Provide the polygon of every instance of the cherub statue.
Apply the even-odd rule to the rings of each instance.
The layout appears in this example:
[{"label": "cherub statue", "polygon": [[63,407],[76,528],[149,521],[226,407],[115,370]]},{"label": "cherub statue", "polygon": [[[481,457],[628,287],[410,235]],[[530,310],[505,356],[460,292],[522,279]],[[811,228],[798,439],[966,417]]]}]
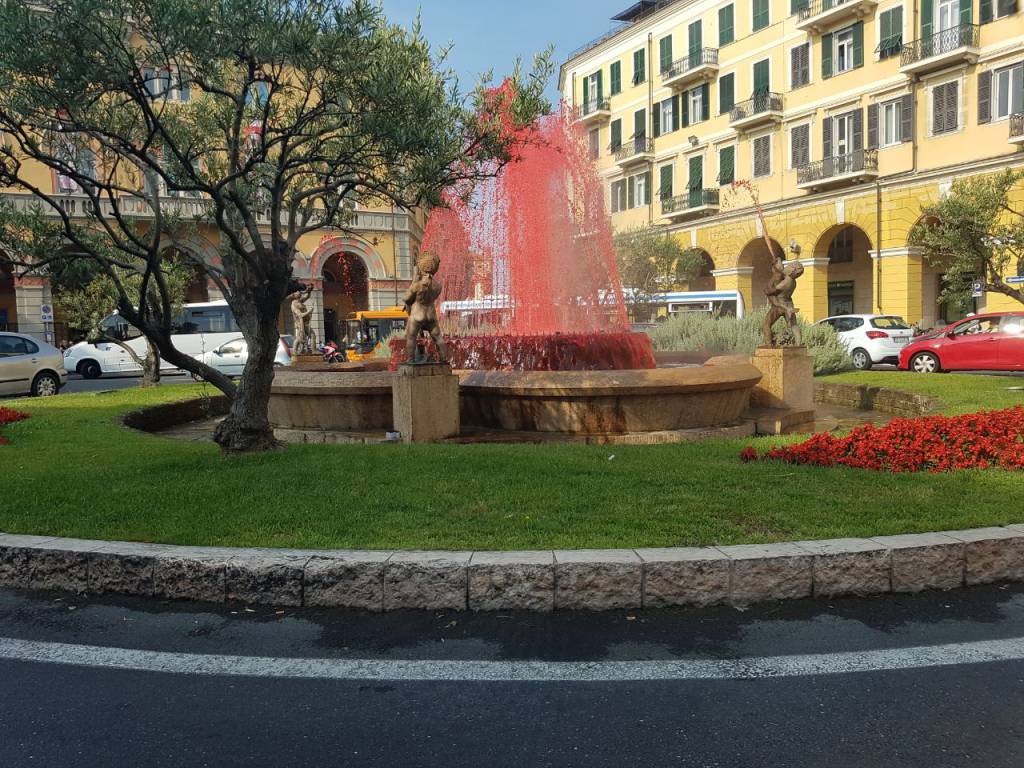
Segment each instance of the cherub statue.
[{"label": "cherub statue", "polygon": [[417,342],[422,333],[426,332],[435,342],[439,362],[447,362],[446,348],[439,324],[435,303],[441,292],[441,285],[433,278],[440,267],[440,258],[434,254],[425,251],[417,261],[416,267],[417,273],[405,296],[404,303],[409,316],[406,328],[406,360],[415,363]]},{"label": "cherub statue", "polygon": [[296,355],[310,355],[316,353],[316,339],[312,329],[310,321],[313,309],[307,307],[306,302],[310,298],[313,288],[307,285],[304,290],[300,289],[290,294],[285,298],[291,302],[291,310],[293,318],[295,343],[293,348]]},{"label": "cherub statue", "polygon": [[796,346],[802,346],[802,334],[797,318],[798,309],[794,305],[792,299],[797,279],[805,272],[803,267],[798,261],[786,266],[781,253],[776,253],[773,262],[772,273],[768,285],[765,290],[769,305],[769,310],[764,322],[763,331],[764,345],[771,347],[777,346],[772,330],[778,319],[785,318],[792,332]]}]

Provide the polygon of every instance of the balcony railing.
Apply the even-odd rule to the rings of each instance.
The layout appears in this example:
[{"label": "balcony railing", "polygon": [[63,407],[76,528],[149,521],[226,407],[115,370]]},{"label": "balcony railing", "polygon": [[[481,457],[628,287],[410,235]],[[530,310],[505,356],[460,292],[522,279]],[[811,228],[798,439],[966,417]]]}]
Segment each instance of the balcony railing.
[{"label": "balcony railing", "polygon": [[603,100],[585,103],[582,108],[581,113],[582,117],[587,117],[599,112],[605,112],[610,111],[611,108],[609,99],[603,99]]},{"label": "balcony railing", "polygon": [[846,4],[859,2],[859,0],[810,0],[810,2],[806,2],[797,9],[798,20],[802,21],[826,12],[838,7]]},{"label": "balcony railing", "polygon": [[718,48],[703,48],[695,50],[685,57],[675,61],[666,69],[662,70],[661,75],[663,81],[672,80],[700,67],[718,65]]},{"label": "balcony railing", "polygon": [[719,207],[719,189],[691,189],[686,193],[662,200],[662,215],[667,216],[680,214],[693,209],[708,207]]},{"label": "balcony railing", "polygon": [[730,122],[740,122],[759,115],[774,112],[781,112],[783,108],[783,96],[778,93],[768,91],[758,93],[748,100],[736,103],[730,113]]},{"label": "balcony railing", "polygon": [[1009,119],[1009,134],[1010,140],[1019,143],[1024,141],[1024,113],[1017,113],[1011,115]]},{"label": "balcony railing", "polygon": [[973,24],[962,24],[927,37],[916,40],[903,46],[900,61],[901,67],[909,66],[926,59],[950,53],[960,48],[975,47],[979,46],[980,26]]},{"label": "balcony railing", "polygon": [[616,162],[621,162],[641,155],[653,153],[653,139],[640,137],[626,142],[615,151],[614,155]]},{"label": "balcony railing", "polygon": [[811,184],[849,175],[866,173],[877,174],[878,169],[877,150],[861,150],[840,156],[828,157],[820,161],[812,162],[797,169],[797,185]]}]

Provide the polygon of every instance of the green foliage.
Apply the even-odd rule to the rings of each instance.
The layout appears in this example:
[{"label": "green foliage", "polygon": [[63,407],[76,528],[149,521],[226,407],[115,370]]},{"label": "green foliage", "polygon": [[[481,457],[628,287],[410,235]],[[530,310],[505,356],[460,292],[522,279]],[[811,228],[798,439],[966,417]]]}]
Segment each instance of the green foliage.
[{"label": "green foliage", "polygon": [[634,313],[648,313],[657,293],[677,289],[683,284],[699,275],[704,265],[704,254],[701,250],[684,247],[678,238],[657,227],[645,226],[621,232],[615,236],[614,243],[616,258],[627,299],[634,308]]},{"label": "green foliage", "polygon": [[998,174],[957,179],[948,194],[937,202],[924,208],[922,222],[911,232],[911,244],[922,248],[929,263],[944,272],[945,280],[940,300],[965,308],[971,303],[974,281],[982,281],[985,291],[1000,293],[1024,303],[1024,290],[1007,284],[1005,280],[1008,276],[1024,275],[1024,206],[1021,202],[1021,188],[1024,183],[1024,172],[1008,170]]},{"label": "green foliage", "polygon": [[[751,355],[763,341],[762,327],[768,308],[760,308],[749,313],[740,320],[735,317],[716,317],[700,312],[683,312],[667,320],[649,332],[654,348],[661,351],[690,351],[714,354],[736,354]],[[832,327],[824,325],[809,325],[801,321],[804,342],[808,347],[814,359],[814,370],[816,375],[835,373],[853,367],[849,355]]]}]

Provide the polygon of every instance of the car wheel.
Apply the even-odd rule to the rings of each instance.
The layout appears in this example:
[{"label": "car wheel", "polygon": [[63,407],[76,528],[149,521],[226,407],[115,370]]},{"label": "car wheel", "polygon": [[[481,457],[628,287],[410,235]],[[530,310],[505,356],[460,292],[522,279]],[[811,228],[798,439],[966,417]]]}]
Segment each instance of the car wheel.
[{"label": "car wheel", "polygon": [[78,371],[85,379],[97,379],[101,377],[102,371],[100,364],[96,361],[92,360],[86,360],[79,364]]},{"label": "car wheel", "polygon": [[872,359],[866,350],[858,348],[853,351],[851,356],[852,358],[854,368],[858,370],[869,370],[872,366]]},{"label": "car wheel", "polygon": [[936,373],[941,371],[938,358],[933,354],[929,352],[924,352],[914,356],[910,364],[910,369],[915,372],[920,373]]},{"label": "car wheel", "polygon": [[60,387],[60,382],[55,374],[44,372],[37,375],[33,381],[31,388],[31,395],[35,397],[50,397],[58,394]]}]

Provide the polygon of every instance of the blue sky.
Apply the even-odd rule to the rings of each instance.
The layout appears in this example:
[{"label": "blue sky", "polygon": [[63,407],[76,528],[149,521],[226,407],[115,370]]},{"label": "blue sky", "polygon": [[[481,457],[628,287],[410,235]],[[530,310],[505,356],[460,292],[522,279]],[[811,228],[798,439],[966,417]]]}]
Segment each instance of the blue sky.
[{"label": "blue sky", "polygon": [[[570,52],[589,40],[606,32],[611,26],[610,17],[632,4],[632,0],[382,0],[384,9],[390,20],[403,25],[409,25],[421,8],[424,33],[434,46],[440,47],[449,42],[455,44],[449,62],[459,76],[460,86],[464,92],[474,87],[479,73],[492,69],[497,80],[510,71],[517,56],[521,56],[528,66],[534,54],[552,43],[555,47],[555,61],[559,66]],[[556,71],[548,88],[548,95],[554,104],[558,99]]]}]

